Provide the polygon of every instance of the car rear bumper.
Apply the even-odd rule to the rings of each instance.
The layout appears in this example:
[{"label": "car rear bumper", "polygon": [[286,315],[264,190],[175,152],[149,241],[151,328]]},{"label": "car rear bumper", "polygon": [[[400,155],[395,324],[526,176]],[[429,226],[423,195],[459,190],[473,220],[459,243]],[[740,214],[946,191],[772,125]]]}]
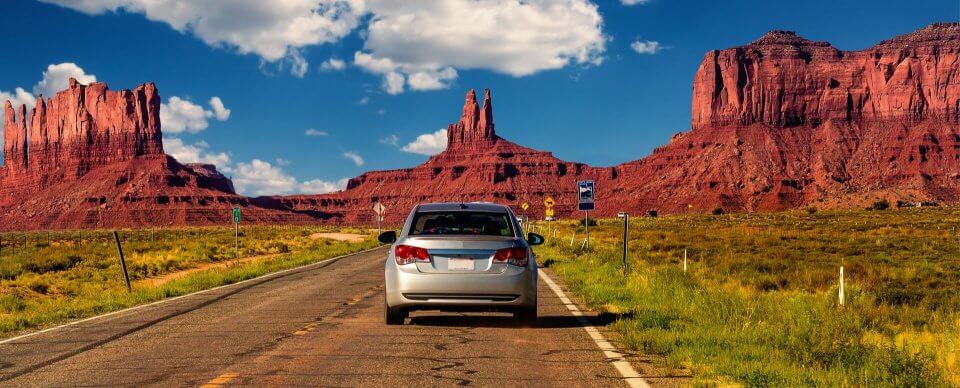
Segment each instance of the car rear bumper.
[{"label": "car rear bumper", "polygon": [[468,311],[498,310],[511,311],[535,306],[537,298],[537,278],[535,269],[527,268],[517,268],[502,274],[471,274],[425,273],[402,270],[388,264],[385,275],[387,304],[392,307],[401,307],[412,310],[445,310]]}]

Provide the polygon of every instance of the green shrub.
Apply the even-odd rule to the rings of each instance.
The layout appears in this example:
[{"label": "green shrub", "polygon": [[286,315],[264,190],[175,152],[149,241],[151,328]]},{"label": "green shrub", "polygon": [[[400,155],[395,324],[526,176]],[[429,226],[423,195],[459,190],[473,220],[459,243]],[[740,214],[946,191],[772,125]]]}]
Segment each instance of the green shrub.
[{"label": "green shrub", "polygon": [[887,200],[883,199],[885,200],[880,200],[875,202],[871,205],[870,209],[875,210],[885,210],[889,208],[890,208],[890,204]]},{"label": "green shrub", "polygon": [[715,215],[720,215],[724,214],[724,212],[723,208],[717,207],[712,210],[712,214]]}]

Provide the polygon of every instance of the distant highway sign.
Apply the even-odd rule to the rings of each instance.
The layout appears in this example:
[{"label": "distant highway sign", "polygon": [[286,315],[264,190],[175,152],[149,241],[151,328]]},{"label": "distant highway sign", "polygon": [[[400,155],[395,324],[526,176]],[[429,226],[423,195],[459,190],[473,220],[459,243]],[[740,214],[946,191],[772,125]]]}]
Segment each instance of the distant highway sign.
[{"label": "distant highway sign", "polygon": [[578,209],[581,211],[593,211],[595,208],[595,190],[594,181],[590,180],[586,181],[580,181],[577,183],[578,187],[578,196],[579,194]]}]

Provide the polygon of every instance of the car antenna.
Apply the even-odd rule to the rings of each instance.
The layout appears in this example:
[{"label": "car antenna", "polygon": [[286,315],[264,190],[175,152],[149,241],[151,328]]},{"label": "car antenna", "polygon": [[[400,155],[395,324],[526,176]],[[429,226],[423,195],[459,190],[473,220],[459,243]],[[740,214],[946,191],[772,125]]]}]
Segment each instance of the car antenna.
[{"label": "car antenna", "polygon": [[462,209],[466,209],[468,208],[466,204],[462,202],[461,202],[459,206],[461,210]]}]

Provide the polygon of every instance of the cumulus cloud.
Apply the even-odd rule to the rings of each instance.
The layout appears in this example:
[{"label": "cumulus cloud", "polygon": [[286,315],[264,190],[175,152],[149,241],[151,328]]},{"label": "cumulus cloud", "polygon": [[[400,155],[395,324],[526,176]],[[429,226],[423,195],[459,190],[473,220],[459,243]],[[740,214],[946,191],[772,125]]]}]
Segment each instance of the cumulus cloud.
[{"label": "cumulus cloud", "polygon": [[[603,19],[593,0],[433,0],[413,2],[389,0],[250,0],[216,1],[166,0],[42,0],[90,14],[124,12],[144,15],[147,19],[164,23],[178,31],[195,35],[210,46],[231,48],[240,53],[258,55],[263,61],[290,68],[291,73],[302,78],[307,71],[307,61],[303,54],[306,47],[340,41],[354,30],[361,28],[362,49],[354,53],[354,64],[383,78],[382,88],[393,95],[408,90],[431,90],[449,87],[462,69],[484,69],[519,77],[576,64],[595,65],[602,63],[607,37],[603,32]],[[323,70],[338,70],[346,66],[341,59],[331,58],[319,66]],[[638,3],[645,0],[621,0]]]},{"label": "cumulus cloud", "polygon": [[88,84],[92,82],[96,82],[96,76],[91,74],[86,74],[85,71],[74,63],[68,63],[52,64],[48,65],[47,70],[43,72],[43,78],[33,89],[34,95],[42,95],[47,97],[51,97],[57,92],[66,89],[69,85],[69,79],[74,78],[82,84]]},{"label": "cumulus cloud", "polygon": [[224,121],[228,119],[231,113],[231,110],[226,108],[225,107],[222,101],[219,97],[215,96],[209,100],[209,104],[213,110],[215,118],[220,121]]},{"label": "cumulus cloud", "polygon": [[319,130],[312,128],[308,128],[310,129],[305,130],[305,135],[308,136],[320,137],[329,135],[328,134],[328,132]]},{"label": "cumulus cloud", "polygon": [[163,141],[164,152],[172,156],[178,161],[182,163],[199,163],[212,164],[216,166],[220,169],[227,172],[231,169],[230,162],[231,160],[230,155],[224,152],[209,152],[209,146],[206,142],[200,141],[193,144],[186,144],[179,138],[164,138]]},{"label": "cumulus cloud", "polygon": [[487,69],[514,76],[526,76],[543,70],[558,69],[571,64],[601,64],[607,38],[602,31],[603,21],[596,5],[587,0],[509,0],[482,2],[467,0],[449,0],[421,3],[414,7],[404,2],[388,1],[370,1],[367,5],[372,17],[367,28],[363,51],[355,52],[354,61],[357,66],[384,77],[383,89],[393,95],[406,90],[432,90],[448,87],[457,76],[456,69]]},{"label": "cumulus cloud", "polygon": [[647,54],[651,55],[656,54],[663,49],[659,42],[655,41],[642,41],[638,40],[631,43],[631,48],[635,51],[640,54]]},{"label": "cumulus cloud", "polygon": [[239,162],[234,165],[230,154],[225,152],[213,152],[209,150],[209,145],[203,141],[198,141],[192,144],[185,144],[181,138],[163,138],[165,152],[173,157],[181,163],[198,163],[213,164],[221,171],[228,174],[232,174],[231,178],[238,193],[251,196],[297,194],[321,194],[345,189],[348,178],[343,178],[336,181],[326,181],[319,179],[315,179],[299,182],[297,178],[284,171],[282,167],[290,165],[290,161],[282,158],[275,158],[276,166],[260,159],[254,159],[249,162]]},{"label": "cumulus cloud", "polygon": [[299,187],[300,193],[307,194],[321,194],[345,190],[348,180],[347,178],[343,178],[334,182],[317,179],[309,180],[301,183]]},{"label": "cumulus cloud", "polygon": [[215,119],[219,121],[224,121],[229,118],[231,111],[225,108],[221,99],[215,96],[209,100],[209,104],[212,110],[207,109],[186,99],[175,96],[171,96],[165,103],[161,103],[160,117],[163,131],[167,133],[180,133],[184,132],[195,133],[202,131],[208,127],[210,119]]},{"label": "cumulus cloud", "polygon": [[259,159],[254,159],[248,163],[243,162],[237,163],[234,174],[232,178],[236,190],[242,194],[255,196],[277,194],[289,194],[294,192],[298,187],[296,179],[268,162],[263,161]]},{"label": "cumulus cloud", "polygon": [[301,76],[305,73],[306,62],[298,50],[304,47],[338,41],[356,28],[363,13],[364,0],[241,0],[219,1],[169,0],[40,0],[93,15],[122,11],[144,15],[149,20],[165,23],[176,31],[193,34],[212,47],[230,47],[243,54],[252,53],[270,62],[276,62],[288,57],[293,74]]},{"label": "cumulus cloud", "polygon": [[343,157],[344,157],[351,160],[352,162],[358,166],[362,166],[365,162],[363,158],[358,154],[354,152],[350,151],[343,153]]},{"label": "cumulus cloud", "polygon": [[344,60],[338,58],[332,57],[321,63],[320,67],[322,71],[339,71],[345,69],[346,65]]},{"label": "cumulus cloud", "polygon": [[407,144],[402,147],[401,150],[406,152],[430,156],[435,155],[445,150],[447,146],[447,129],[441,129],[435,132],[419,135],[414,141]]}]

